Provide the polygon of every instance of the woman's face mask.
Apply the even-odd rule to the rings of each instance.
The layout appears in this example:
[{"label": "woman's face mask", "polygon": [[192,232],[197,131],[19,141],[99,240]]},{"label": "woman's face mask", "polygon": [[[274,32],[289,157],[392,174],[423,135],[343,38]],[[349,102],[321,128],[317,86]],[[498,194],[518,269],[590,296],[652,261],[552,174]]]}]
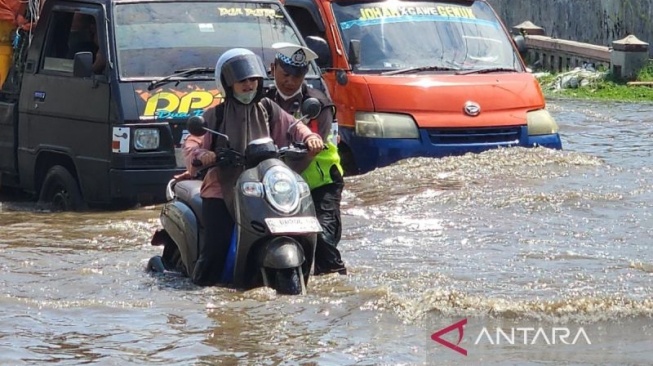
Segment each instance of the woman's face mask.
[{"label": "woman's face mask", "polygon": [[256,96],[258,88],[258,79],[254,78],[250,78],[234,83],[233,88],[233,92],[235,99],[236,99],[243,104],[249,104],[253,101]]},{"label": "woman's face mask", "polygon": [[234,92],[234,98],[236,99],[243,104],[249,104],[253,101],[256,96],[258,90],[254,90],[252,91],[240,93]]}]

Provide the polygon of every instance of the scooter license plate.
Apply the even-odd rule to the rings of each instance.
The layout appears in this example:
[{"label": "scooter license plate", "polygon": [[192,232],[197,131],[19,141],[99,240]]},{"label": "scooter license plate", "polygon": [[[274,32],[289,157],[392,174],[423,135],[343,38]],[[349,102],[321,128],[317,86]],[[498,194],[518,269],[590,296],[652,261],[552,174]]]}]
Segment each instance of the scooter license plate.
[{"label": "scooter license plate", "polygon": [[287,218],[266,218],[265,221],[269,229],[272,234],[287,233],[314,233],[321,232],[322,230],[318,220],[314,217],[289,217]]}]

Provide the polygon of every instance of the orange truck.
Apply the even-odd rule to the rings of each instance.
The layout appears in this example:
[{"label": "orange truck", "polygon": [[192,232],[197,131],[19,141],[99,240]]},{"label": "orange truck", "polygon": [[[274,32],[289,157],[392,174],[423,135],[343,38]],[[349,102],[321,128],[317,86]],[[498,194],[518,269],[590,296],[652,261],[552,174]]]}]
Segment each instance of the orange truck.
[{"label": "orange truck", "polygon": [[286,0],[284,4],[309,46],[319,55],[318,62],[337,110],[341,139],[340,150],[345,170],[349,173],[363,173],[408,157],[427,156],[439,157],[511,146],[562,148],[558,125],[546,109],[545,100],[538,82],[526,67],[520,55],[524,50],[524,39],[520,36],[512,36],[486,0],[426,1]]}]

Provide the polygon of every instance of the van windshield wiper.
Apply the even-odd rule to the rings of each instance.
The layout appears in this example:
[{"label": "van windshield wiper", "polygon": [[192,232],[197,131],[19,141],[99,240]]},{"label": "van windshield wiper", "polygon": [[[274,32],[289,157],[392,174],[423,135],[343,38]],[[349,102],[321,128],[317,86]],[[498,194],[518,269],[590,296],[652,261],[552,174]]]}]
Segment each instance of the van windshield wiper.
[{"label": "van windshield wiper", "polygon": [[449,67],[443,66],[421,66],[419,67],[410,67],[389,71],[381,73],[381,75],[391,75],[404,74],[425,71],[456,71],[460,69],[458,68]]},{"label": "van windshield wiper", "polygon": [[495,68],[490,68],[476,69],[460,71],[455,74],[459,75],[478,74],[492,73],[497,72],[517,72],[519,71],[513,68],[497,67],[493,67]]},{"label": "van windshield wiper", "polygon": [[[193,68],[189,68],[180,70],[176,70],[173,74],[166,76],[158,80],[152,80],[148,87],[148,91],[150,91],[168,83],[171,82],[175,79],[187,77],[192,75],[203,74],[213,74],[216,70],[212,67],[197,67]],[[175,80],[178,84],[179,81],[180,80]]]}]

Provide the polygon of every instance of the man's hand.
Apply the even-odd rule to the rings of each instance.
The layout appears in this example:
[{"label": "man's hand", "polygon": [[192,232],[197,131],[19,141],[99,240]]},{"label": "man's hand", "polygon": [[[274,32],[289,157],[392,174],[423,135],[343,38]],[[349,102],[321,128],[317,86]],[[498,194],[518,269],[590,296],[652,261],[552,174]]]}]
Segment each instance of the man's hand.
[{"label": "man's hand", "polygon": [[317,154],[318,153],[324,149],[324,144],[321,138],[314,136],[310,136],[306,141],[306,145],[308,149],[311,153]]}]

